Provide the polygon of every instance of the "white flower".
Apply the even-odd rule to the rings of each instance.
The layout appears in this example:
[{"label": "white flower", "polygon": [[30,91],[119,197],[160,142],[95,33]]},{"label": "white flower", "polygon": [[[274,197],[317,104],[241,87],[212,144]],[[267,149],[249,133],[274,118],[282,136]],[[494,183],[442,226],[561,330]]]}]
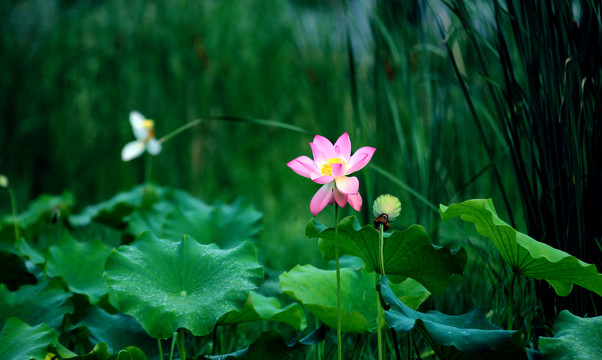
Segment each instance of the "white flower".
[{"label": "white flower", "polygon": [[141,155],[146,150],[152,155],[158,155],[162,149],[161,142],[155,139],[154,121],[147,119],[140,113],[136,111],[132,111],[129,118],[136,140],[126,144],[123,149],[121,155],[123,161],[128,161]]}]

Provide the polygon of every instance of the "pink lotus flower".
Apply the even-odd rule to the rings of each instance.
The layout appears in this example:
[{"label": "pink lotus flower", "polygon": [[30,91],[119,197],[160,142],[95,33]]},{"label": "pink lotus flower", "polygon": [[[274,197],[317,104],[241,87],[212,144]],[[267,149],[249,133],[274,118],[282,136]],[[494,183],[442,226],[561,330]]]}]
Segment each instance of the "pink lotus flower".
[{"label": "pink lotus flower", "polygon": [[324,184],[313,197],[310,204],[310,211],[315,216],[329,204],[337,203],[340,207],[344,207],[348,202],[353,209],[359,211],[362,204],[362,199],[359,193],[359,182],[357,178],[347,176],[367,165],[376,149],[372,147],[361,147],[352,156],[349,136],[346,132],[338,138],[334,146],[329,140],[317,134],[310,145],[313,154],[314,160],[302,155],[286,164],[299,175],[306,177],[319,184]]}]

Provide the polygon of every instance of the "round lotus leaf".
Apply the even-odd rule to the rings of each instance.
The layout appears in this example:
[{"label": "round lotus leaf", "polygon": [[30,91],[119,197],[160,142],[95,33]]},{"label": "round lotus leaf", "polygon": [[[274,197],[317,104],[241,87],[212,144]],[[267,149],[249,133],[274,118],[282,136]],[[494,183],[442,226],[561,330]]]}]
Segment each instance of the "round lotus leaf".
[{"label": "round lotus leaf", "polygon": [[143,232],[130,246],[122,246],[110,254],[105,265],[105,277],[112,301],[120,311],[135,318],[152,337],[165,339],[171,337],[173,332],[180,328],[186,328],[198,337],[211,332],[219,318],[229,311],[242,309],[250,291],[258,288],[263,279],[263,268],[257,264],[255,251],[249,243],[244,243],[235,249],[223,250],[214,245],[202,245],[186,235],[178,242],[157,238],[152,232]]}]

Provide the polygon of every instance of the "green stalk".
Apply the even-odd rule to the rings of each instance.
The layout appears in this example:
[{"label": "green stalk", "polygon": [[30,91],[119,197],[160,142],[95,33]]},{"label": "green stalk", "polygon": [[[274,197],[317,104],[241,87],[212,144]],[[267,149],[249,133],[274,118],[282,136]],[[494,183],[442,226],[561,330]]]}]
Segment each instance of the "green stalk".
[{"label": "green stalk", "polygon": [[383,256],[384,250],[384,232],[382,223],[379,227],[379,240],[380,258],[381,276],[385,276],[384,263],[384,254]]},{"label": "green stalk", "polygon": [[[381,327],[382,327],[381,321],[382,309],[380,302],[380,296],[379,291],[377,291],[376,294],[377,317],[377,337],[378,355],[378,359],[381,360],[383,359],[382,344],[382,331]],[[377,289],[378,289],[378,285],[379,279],[380,278],[379,274],[375,274],[376,276],[376,281]]]},{"label": "green stalk", "polygon": [[507,326],[507,330],[512,330],[513,318],[513,298],[514,286],[516,278],[516,272],[513,270],[510,286],[508,294],[508,313]]},{"label": "green stalk", "polygon": [[7,192],[8,191],[11,203],[12,214],[13,218],[13,223],[16,241],[20,240],[20,232],[18,222],[18,214],[16,198],[14,194],[14,192],[10,186],[8,187],[7,188]]},{"label": "green stalk", "polygon": [[160,139],[158,140],[162,143],[167,141],[173,137],[190,128],[199,124],[203,122],[203,119],[198,119],[191,121],[176,129],[170,133],[166,135]]},{"label": "green stalk", "polygon": [[172,334],[172,341],[170,353],[170,360],[173,360],[173,356],[175,348],[176,343],[177,341],[178,333],[177,331]]},{"label": "green stalk", "polygon": [[158,347],[159,355],[159,359],[163,360],[164,359],[163,354],[162,346],[161,341],[161,339],[157,338]]},{"label": "green stalk", "polygon": [[342,360],[342,347],[341,324],[341,309],[342,311],[341,302],[341,282],[340,273],[339,250],[339,207],[335,203],[335,255],[336,269],[337,291],[337,348],[338,360]]},{"label": "green stalk", "polygon": [[212,355],[216,355],[218,350],[217,348],[218,340],[218,325],[216,325],[213,330],[212,339],[213,337]]},{"label": "green stalk", "polygon": [[[383,360],[382,341],[381,317],[382,311],[382,306],[380,302],[380,288],[378,287],[378,283],[380,276],[376,273],[377,285],[376,301],[377,305],[377,333],[378,355],[378,359]],[[379,232],[380,266],[381,276],[385,276],[384,265],[384,258],[383,253],[384,245],[384,226],[381,224],[379,227]]]},{"label": "green stalk", "polygon": [[179,348],[180,358],[181,360],[185,360],[186,358],[185,339],[185,330],[184,328],[180,328],[179,330],[180,334],[180,344]]},{"label": "green stalk", "polygon": [[[322,360],[322,357],[323,349],[321,345],[323,345],[323,342],[319,342],[321,343],[316,344],[314,349],[315,349],[316,354],[315,359],[320,360]],[[315,318],[315,324],[317,330],[319,327],[319,321],[317,315]]]},{"label": "green stalk", "polygon": [[272,120],[259,119],[251,118],[241,118],[230,116],[224,115],[226,116],[211,116],[203,118],[196,119],[185,124],[159,139],[160,142],[163,143],[167,141],[186,130],[192,127],[200,124],[204,121],[208,120],[212,120],[236,122],[244,122],[259,125],[273,127],[277,127],[301,133],[305,134],[308,133],[306,130],[296,126]]}]

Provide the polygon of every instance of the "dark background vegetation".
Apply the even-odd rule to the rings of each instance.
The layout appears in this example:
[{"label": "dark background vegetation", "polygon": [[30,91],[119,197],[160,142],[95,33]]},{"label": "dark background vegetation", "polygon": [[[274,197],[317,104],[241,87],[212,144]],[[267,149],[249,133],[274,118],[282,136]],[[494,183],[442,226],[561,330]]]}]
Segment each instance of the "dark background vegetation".
[{"label": "dark background vegetation", "polygon": [[[491,245],[460,223],[442,224],[436,207],[473,198],[493,198],[500,217],[533,237],[601,267],[602,131],[601,127],[600,2],[446,1],[183,1],[79,1],[13,0],[0,3],[0,90],[0,173],[7,175],[22,209],[40,194],[72,191],[76,199],[75,212],[143,182],[144,159],[123,163],[120,158],[121,147],[134,138],[127,116],[134,109],[155,120],[158,138],[196,118],[213,115],[268,119],[301,127],[307,134],[243,123],[208,121],[166,142],[160,155],[153,159],[153,179],[157,184],[185,189],[208,203],[244,198],[264,214],[258,249],[260,260],[277,273],[305,263],[323,264],[315,242],[306,239],[302,232],[309,217],[309,201],[319,186],[293,173],[285,164],[297,156],[311,154],[308,144],[316,133],[334,140],[345,131],[350,133],[353,149],[370,145],[378,148],[370,165],[359,174],[364,205],[360,216],[364,224],[370,221],[372,200],[380,193],[390,193],[401,198],[404,210],[395,228],[420,222],[439,244],[467,247],[471,256],[464,277],[456,279],[446,295],[433,300],[441,312],[460,313],[478,306],[495,311],[492,321],[502,323],[508,271]],[[551,323],[556,312],[569,306],[576,314],[598,314],[602,306],[585,291],[563,301],[545,294],[547,285],[524,280],[520,314],[539,314],[542,326]],[[333,222],[331,207],[317,217],[325,224]],[[8,196],[1,195],[0,211],[10,213]]]}]

